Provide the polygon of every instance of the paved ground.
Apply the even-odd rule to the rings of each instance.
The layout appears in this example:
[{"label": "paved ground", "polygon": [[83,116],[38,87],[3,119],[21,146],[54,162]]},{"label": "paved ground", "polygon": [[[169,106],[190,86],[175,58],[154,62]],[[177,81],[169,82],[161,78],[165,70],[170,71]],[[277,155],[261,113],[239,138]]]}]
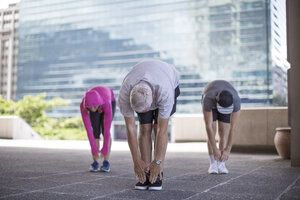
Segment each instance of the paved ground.
[{"label": "paved ground", "polygon": [[[266,155],[258,154],[241,154],[233,153],[227,165],[230,171],[228,175],[207,175],[208,161],[207,152],[177,152],[171,149],[167,154],[164,172],[163,191],[138,191],[133,189],[135,183],[132,160],[128,149],[122,150],[115,148],[111,156],[111,173],[91,173],[87,171],[91,161],[89,149],[48,149],[44,148],[14,147],[0,142],[0,199],[106,199],[227,199],[300,199],[300,168],[290,168],[290,160],[283,160],[273,154]],[[118,146],[124,145],[124,143],[114,143]],[[176,143],[169,146],[176,149]],[[183,147],[179,145],[178,150]]]}]

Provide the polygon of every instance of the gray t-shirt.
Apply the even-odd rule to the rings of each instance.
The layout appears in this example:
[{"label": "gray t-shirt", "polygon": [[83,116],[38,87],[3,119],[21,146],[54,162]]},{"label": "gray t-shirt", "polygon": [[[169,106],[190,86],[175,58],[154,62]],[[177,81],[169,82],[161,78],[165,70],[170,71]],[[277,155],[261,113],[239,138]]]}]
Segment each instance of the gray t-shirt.
[{"label": "gray t-shirt", "polygon": [[118,105],[122,114],[126,117],[134,117],[134,111],[130,105],[130,93],[132,89],[135,85],[141,81],[147,82],[151,87],[154,95],[153,102],[150,108],[152,110],[159,109],[159,117],[164,119],[169,118],[173,107],[174,101],[174,92],[175,88],[179,85],[179,76],[174,66],[162,61],[152,59],[150,60],[145,60],[135,65],[127,75],[123,81],[119,94],[118,101]]},{"label": "gray t-shirt", "polygon": [[234,107],[233,112],[236,112],[240,110],[241,106],[241,102],[240,97],[239,97],[237,92],[234,88],[229,82],[222,80],[216,80],[207,84],[203,92],[202,105],[203,109],[208,112],[212,111],[212,109],[216,109],[216,95],[222,90],[226,90],[230,92],[232,94],[233,98],[233,105]]}]

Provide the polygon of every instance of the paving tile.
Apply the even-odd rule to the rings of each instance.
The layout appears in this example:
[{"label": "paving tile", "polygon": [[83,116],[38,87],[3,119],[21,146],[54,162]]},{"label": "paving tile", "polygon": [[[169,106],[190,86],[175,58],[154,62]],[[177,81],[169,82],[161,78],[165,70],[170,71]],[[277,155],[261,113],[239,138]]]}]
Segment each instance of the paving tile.
[{"label": "paving tile", "polygon": [[300,188],[299,186],[295,186],[293,187],[285,193],[282,195],[280,199],[285,200],[290,200],[288,199],[294,200],[298,199],[299,200],[300,198]]},{"label": "paving tile", "polygon": [[71,195],[69,194],[58,193],[40,192],[30,192],[32,193],[27,193],[16,196],[9,196],[5,198],[2,199],[7,200],[24,200],[28,199],[33,200],[51,200],[64,199],[81,200],[83,200],[87,198],[84,196]]},{"label": "paving tile", "polygon": [[132,189],[130,190],[126,190],[122,192],[117,193],[112,195],[108,195],[98,199],[147,199],[151,200],[156,199],[167,199],[178,200],[187,198],[194,195],[195,193],[187,191],[171,190],[165,190],[165,189],[161,191],[140,191]]},{"label": "paving tile", "polygon": [[52,181],[59,184],[70,184],[78,182],[84,182],[94,180],[99,180],[105,178],[99,173],[81,172],[76,172],[78,173],[64,174],[59,174],[51,176],[45,177],[46,180]]},{"label": "paving tile", "polygon": [[8,195],[21,193],[25,191],[23,190],[17,189],[5,187],[5,186],[1,184],[0,189],[0,198]]},{"label": "paving tile", "polygon": [[129,151],[120,151],[112,152],[110,161],[111,165],[111,173],[91,173],[87,170],[91,162],[90,150],[71,150],[24,148],[0,147],[0,199],[85,199],[197,199],[275,199],[282,194],[281,199],[300,199],[300,168],[291,168],[289,160],[281,160],[277,155],[249,154],[232,153],[229,160],[226,164],[230,172],[226,175],[209,175],[207,171],[209,162],[207,153],[176,153],[168,152],[164,168],[163,191],[138,191],[133,189],[137,181],[134,177],[133,162]]},{"label": "paving tile", "polygon": [[109,177],[102,179],[99,181],[89,181],[85,183],[90,184],[101,185],[102,190],[103,189],[107,189],[114,188],[118,190],[119,191],[126,189],[133,189],[136,183],[137,182],[133,179],[135,178],[116,177]]},{"label": "paving tile", "polygon": [[232,196],[237,195],[241,195],[241,194],[249,196],[253,195],[252,194],[264,196],[265,194],[269,195],[274,199],[279,196],[281,192],[285,190],[285,185],[275,185],[270,183],[266,185],[254,185],[242,184],[244,185],[236,184],[229,184],[221,185],[217,187],[210,190],[212,192],[226,194],[231,194]]},{"label": "paving tile", "polygon": [[6,187],[11,188],[23,190],[40,190],[46,188],[54,187],[59,186],[59,184],[53,181],[46,180],[42,179],[7,179],[7,181],[5,184]]},{"label": "paving tile", "polygon": [[201,199],[210,200],[214,200],[218,199],[225,200],[246,200],[244,199],[251,200],[274,200],[274,197],[269,195],[255,194],[243,194],[237,193],[239,194],[225,193],[207,192],[208,193],[203,193],[195,195],[189,198],[189,200],[197,200]]},{"label": "paving tile", "polygon": [[51,189],[45,190],[48,192],[62,193],[72,195],[83,196],[87,198],[92,198],[97,196],[101,196],[105,194],[116,193],[114,192],[122,191],[124,187],[123,185],[122,188],[117,187],[113,187],[109,185],[108,185],[104,182],[100,182],[100,181],[95,184],[96,183],[82,183],[62,186]]},{"label": "paving tile", "polygon": [[13,177],[19,179],[26,179],[31,178],[44,176],[52,174],[53,173],[45,172],[38,172],[30,170],[14,169],[15,170],[2,170],[0,173],[0,177],[4,178],[5,177]]}]

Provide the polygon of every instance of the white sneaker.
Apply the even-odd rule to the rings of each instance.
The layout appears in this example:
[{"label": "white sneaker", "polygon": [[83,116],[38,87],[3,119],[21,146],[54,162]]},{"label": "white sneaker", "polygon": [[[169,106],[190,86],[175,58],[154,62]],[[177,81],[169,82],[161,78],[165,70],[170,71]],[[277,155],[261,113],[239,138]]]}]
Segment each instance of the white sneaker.
[{"label": "white sneaker", "polygon": [[226,167],[224,162],[220,162],[218,165],[218,173],[223,174],[228,174],[229,171],[228,170]]},{"label": "white sneaker", "polygon": [[217,162],[213,162],[215,163],[211,163],[209,168],[208,171],[209,174],[218,174],[218,166]]}]

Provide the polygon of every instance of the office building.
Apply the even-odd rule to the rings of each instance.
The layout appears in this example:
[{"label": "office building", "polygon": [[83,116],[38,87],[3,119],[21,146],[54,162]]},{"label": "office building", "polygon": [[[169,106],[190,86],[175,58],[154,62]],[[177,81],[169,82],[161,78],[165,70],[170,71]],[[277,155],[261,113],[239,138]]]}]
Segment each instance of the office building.
[{"label": "office building", "polygon": [[[276,85],[276,80],[285,81],[286,55],[282,54],[285,50],[285,38],[284,9],[280,0],[188,0],[154,0],[150,1],[146,0],[87,0],[83,1],[71,0],[38,0],[21,0],[20,9],[18,84],[18,99],[28,94],[37,94],[46,91],[48,98],[59,97],[71,100],[71,105],[58,108],[50,115],[56,117],[79,116],[79,105],[85,91],[89,88],[96,85],[103,85],[113,89],[117,97],[121,83],[124,77],[134,64],[143,59],[152,58],[160,59],[175,65],[180,74],[181,95],[178,99],[178,113],[201,113],[201,97],[204,86],[210,81],[217,79],[224,79],[230,81],[238,90],[244,107],[251,106],[273,106],[273,98],[275,93],[285,97],[287,88],[280,88],[285,84]],[[273,26],[276,20],[281,21],[278,29]],[[114,121],[123,121],[118,112]],[[274,19],[275,8],[280,11]],[[275,44],[276,40],[280,43],[280,47]],[[274,55],[278,47],[277,57]],[[278,57],[280,61],[273,61]]]},{"label": "office building", "polygon": [[8,8],[4,9],[0,9],[0,94],[7,100],[16,100],[17,80],[17,66],[18,44],[18,27],[19,9],[17,4],[11,4]]}]

